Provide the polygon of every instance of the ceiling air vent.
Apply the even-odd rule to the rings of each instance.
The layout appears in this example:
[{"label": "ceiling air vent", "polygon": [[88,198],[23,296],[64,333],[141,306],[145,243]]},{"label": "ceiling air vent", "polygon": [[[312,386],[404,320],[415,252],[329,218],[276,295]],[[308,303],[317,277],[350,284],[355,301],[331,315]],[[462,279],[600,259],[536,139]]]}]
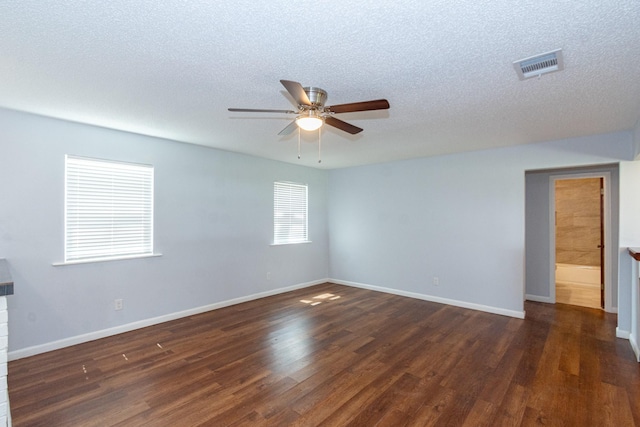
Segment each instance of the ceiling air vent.
[{"label": "ceiling air vent", "polygon": [[537,77],[543,74],[558,71],[564,69],[564,64],[561,48],[553,51],[538,55],[516,61],[513,64],[516,71],[520,79],[523,80],[528,78]]}]

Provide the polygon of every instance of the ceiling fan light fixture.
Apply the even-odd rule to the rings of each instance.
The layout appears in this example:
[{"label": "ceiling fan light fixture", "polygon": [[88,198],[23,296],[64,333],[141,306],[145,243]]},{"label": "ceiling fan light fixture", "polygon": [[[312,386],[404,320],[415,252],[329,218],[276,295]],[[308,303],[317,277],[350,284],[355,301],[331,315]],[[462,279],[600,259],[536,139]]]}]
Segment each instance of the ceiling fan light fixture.
[{"label": "ceiling fan light fixture", "polygon": [[300,128],[307,131],[313,131],[319,129],[324,123],[322,119],[313,111],[309,111],[310,114],[296,118],[296,123],[298,126]]}]

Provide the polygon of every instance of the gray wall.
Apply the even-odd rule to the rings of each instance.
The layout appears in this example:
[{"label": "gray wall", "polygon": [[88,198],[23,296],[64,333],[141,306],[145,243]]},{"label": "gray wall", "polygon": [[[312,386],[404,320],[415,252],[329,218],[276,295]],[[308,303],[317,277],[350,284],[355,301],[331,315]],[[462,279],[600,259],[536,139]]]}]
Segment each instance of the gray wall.
[{"label": "gray wall", "polygon": [[634,139],[634,158],[637,159],[640,157],[640,119],[639,119],[635,126],[633,131]]},{"label": "gray wall", "polygon": [[[0,180],[3,184],[0,208],[0,257],[8,258],[16,284],[16,294],[10,297],[10,348],[14,351],[105,330],[216,303],[324,279],[328,277],[518,312],[523,310],[525,242],[525,170],[611,163],[632,159],[634,151],[632,133],[622,133],[336,170],[328,172],[185,144],[8,111],[0,109]],[[156,258],[54,267],[63,258],[63,191],[64,157],[67,153],[85,156],[154,164],[156,173],[155,230],[156,250],[164,255]],[[285,180],[310,184],[310,244],[272,247],[272,181]],[[123,297],[125,310],[113,311],[113,299]],[[440,286],[433,286],[432,276],[439,276]]]},{"label": "gray wall", "polygon": [[526,172],[526,221],[525,225],[526,259],[525,294],[546,298],[550,298],[551,257],[550,248],[550,231],[552,226],[549,215],[550,203],[550,176],[598,172],[609,172],[611,177],[610,183],[611,219],[612,261],[614,268],[612,268],[612,307],[618,307],[618,274],[619,200],[619,180],[618,165],[608,165],[603,166],[531,171]]},{"label": "gray wall", "polygon": [[[330,277],[367,285],[390,288],[402,291],[517,311],[523,311],[525,244],[525,170],[609,163],[633,158],[633,146],[631,133],[612,134],[430,158],[419,159],[331,171],[329,205],[330,249]],[[433,284],[433,276],[439,276],[439,287]]]},{"label": "gray wall", "polygon": [[640,248],[640,162],[634,162],[620,162],[620,246],[619,315],[618,320],[619,328],[630,333],[630,339],[636,350],[636,356],[640,359],[640,314],[640,299],[639,295],[640,289],[638,275],[638,263],[632,260],[626,248],[631,247]]},{"label": "gray wall", "polygon": [[541,300],[550,299],[550,266],[551,258],[549,230],[551,226],[549,215],[549,172],[527,172],[525,178],[525,288],[525,294],[540,297]]},{"label": "gray wall", "polygon": [[[7,258],[15,281],[15,293],[9,300],[10,350],[22,349],[216,303],[327,278],[328,273],[327,198],[327,172],[233,153],[4,110],[0,110],[0,258]],[[155,168],[155,249],[162,257],[64,266],[51,266],[63,260],[63,198],[65,154],[152,164]],[[271,246],[273,229],[273,183],[277,179],[309,184],[309,223],[311,244]],[[124,310],[114,311],[113,302],[117,298],[124,299]]]}]

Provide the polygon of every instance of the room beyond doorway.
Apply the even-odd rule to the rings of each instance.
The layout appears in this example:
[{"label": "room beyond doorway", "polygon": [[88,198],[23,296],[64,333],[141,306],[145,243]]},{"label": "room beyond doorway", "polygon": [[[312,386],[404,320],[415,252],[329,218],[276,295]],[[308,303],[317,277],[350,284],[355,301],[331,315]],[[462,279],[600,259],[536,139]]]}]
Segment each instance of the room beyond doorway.
[{"label": "room beyond doorway", "polygon": [[556,300],[556,288],[555,181],[566,179],[595,178],[604,178],[604,201],[605,243],[604,252],[605,260],[603,269],[605,280],[605,312],[616,313],[618,308],[618,266],[619,258],[618,241],[619,219],[619,166],[614,164],[526,171],[525,176],[526,185],[525,208],[525,296],[527,300],[555,304]]},{"label": "room beyond doorway", "polygon": [[555,227],[555,264],[556,302],[595,308],[605,308],[605,282],[604,271],[605,267],[604,244],[605,229],[604,222],[604,177],[597,177],[554,179],[555,207],[554,217]]}]

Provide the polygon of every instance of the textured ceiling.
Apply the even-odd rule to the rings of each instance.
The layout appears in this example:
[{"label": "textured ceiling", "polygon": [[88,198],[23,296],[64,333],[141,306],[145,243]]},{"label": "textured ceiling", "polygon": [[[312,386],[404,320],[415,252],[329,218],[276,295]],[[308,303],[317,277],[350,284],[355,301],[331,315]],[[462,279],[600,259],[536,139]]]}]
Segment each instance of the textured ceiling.
[{"label": "textured ceiling", "polygon": [[[6,0],[0,2],[0,107],[18,110],[316,167],[331,168],[512,145],[632,129],[640,116],[640,2],[636,0],[553,0],[415,1],[274,0],[263,2],[241,0],[232,2],[157,0],[76,1]],[[317,133],[302,137],[302,160],[297,159],[297,133],[284,137],[276,135],[292,118],[281,114],[229,113],[227,107],[291,109],[292,104],[279,79],[297,80],[304,86],[317,86],[329,91],[328,105],[382,98],[387,98],[392,108],[386,111],[342,114],[338,117],[365,129],[355,137],[326,126],[322,133],[322,164],[317,164]],[[518,79],[511,62],[562,47],[566,70],[523,81]]]}]

